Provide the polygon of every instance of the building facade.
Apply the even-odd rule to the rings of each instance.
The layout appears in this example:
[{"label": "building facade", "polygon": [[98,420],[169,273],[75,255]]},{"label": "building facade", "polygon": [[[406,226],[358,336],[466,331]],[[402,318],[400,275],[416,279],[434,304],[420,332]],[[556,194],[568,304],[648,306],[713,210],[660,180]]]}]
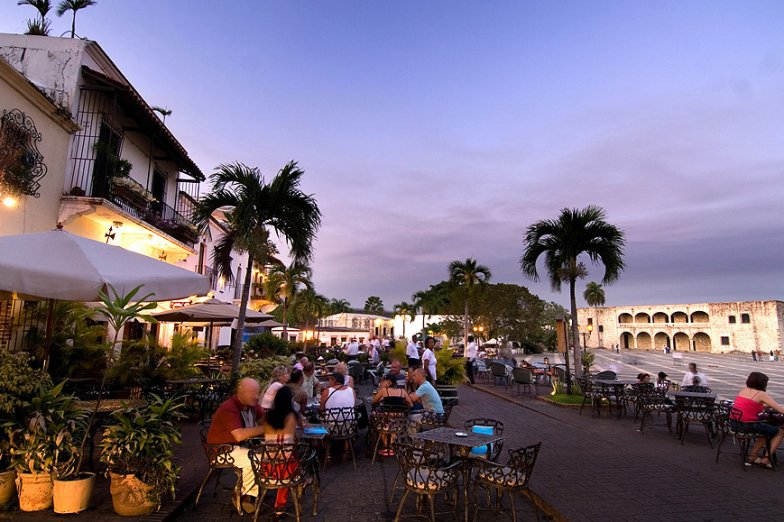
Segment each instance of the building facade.
[{"label": "building facade", "polygon": [[587,347],[619,347],[623,349],[663,350],[667,347],[680,351],[698,351],[720,353],[736,351],[745,352],[760,350],[764,352],[784,350],[784,302],[776,300],[760,301],[652,305],[582,308],[578,308],[578,324],[581,337]]}]

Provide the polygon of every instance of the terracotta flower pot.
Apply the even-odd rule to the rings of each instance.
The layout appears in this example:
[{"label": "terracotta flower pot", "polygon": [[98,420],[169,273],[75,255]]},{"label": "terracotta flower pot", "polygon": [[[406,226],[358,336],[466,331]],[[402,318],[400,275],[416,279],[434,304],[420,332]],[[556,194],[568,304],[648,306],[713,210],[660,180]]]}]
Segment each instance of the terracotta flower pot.
[{"label": "terracotta flower pot", "polygon": [[123,475],[110,472],[110,476],[111,480],[110,487],[114,509],[117,514],[123,516],[145,516],[154,512],[158,505],[150,499],[150,493],[154,487],[141,481],[134,474]]},{"label": "terracotta flower pot", "polygon": [[15,470],[11,469],[1,472],[0,473],[0,507],[7,506],[16,495],[16,487],[15,482],[16,474]]},{"label": "terracotta flower pot", "polygon": [[67,514],[78,513],[85,510],[89,507],[89,503],[95,483],[95,473],[83,472],[74,478],[62,480],[57,479],[53,481],[53,497],[54,513]]},{"label": "terracotta flower pot", "polygon": [[49,509],[52,505],[52,491],[53,487],[51,473],[18,473],[16,481],[19,503],[19,508],[23,511],[39,511]]}]

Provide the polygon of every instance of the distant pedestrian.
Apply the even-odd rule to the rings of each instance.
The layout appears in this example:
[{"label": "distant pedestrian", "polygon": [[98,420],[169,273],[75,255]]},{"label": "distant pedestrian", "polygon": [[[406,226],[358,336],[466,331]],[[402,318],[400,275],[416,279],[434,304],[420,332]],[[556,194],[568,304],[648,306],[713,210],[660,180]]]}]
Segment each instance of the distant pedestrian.
[{"label": "distant pedestrian", "polygon": [[475,384],[474,373],[474,365],[477,357],[478,349],[475,341],[473,336],[467,336],[468,344],[465,349],[464,355],[465,357],[465,364],[466,374],[471,384]]},{"label": "distant pedestrian", "polygon": [[757,358],[756,351],[754,350],[751,351],[752,358],[754,362],[757,362]]},{"label": "distant pedestrian", "polygon": [[420,357],[417,344],[417,335],[413,335],[410,342],[408,344],[406,350],[406,356],[408,360],[408,365],[411,370],[420,366]]}]

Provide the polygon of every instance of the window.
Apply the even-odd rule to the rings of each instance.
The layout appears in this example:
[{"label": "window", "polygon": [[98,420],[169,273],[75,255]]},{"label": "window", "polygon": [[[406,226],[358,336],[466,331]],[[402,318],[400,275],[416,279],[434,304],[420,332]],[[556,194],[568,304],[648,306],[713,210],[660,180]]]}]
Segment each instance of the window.
[{"label": "window", "polygon": [[598,332],[603,333],[603,325],[598,325]]},{"label": "window", "polygon": [[749,324],[750,322],[750,316],[748,313],[745,313],[741,314],[741,322],[744,324]]},{"label": "window", "polygon": [[721,336],[721,345],[725,346],[729,346],[730,343],[729,336]]},{"label": "window", "polygon": [[728,318],[729,324],[735,324],[736,322],[736,318],[734,315],[730,315]]},{"label": "window", "polygon": [[594,324],[593,323],[592,318],[588,318],[587,320],[587,324],[590,325]]}]

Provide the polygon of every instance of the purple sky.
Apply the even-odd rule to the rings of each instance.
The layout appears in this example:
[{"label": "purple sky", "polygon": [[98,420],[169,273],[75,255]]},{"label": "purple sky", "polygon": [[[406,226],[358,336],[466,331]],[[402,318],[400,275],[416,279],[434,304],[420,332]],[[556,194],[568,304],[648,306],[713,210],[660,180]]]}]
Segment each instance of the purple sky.
[{"label": "purple sky", "polygon": [[[449,261],[472,257],[491,268],[494,281],[522,284],[541,297],[568,305],[568,292],[552,293],[546,281],[535,283],[519,273],[524,228],[537,220],[557,217],[561,208],[601,205],[627,236],[626,272],[606,290],[608,305],[766,299],[784,299],[784,177],[784,41],[781,37],[784,3],[772,2],[380,2],[209,2],[205,0],[101,0],[77,15],[77,33],[97,41],[150,103],[174,110],[166,122],[206,174],[220,163],[239,161],[258,167],[270,177],[287,161],[295,158],[306,171],[304,190],[315,195],[324,214],[313,266],[317,291],[329,297],[343,297],[360,308],[368,295],[381,295],[387,308],[446,276]],[[6,1],[0,4],[0,32],[21,32],[35,10]],[[69,19],[52,16],[54,36],[70,28]],[[589,266],[589,277],[578,285],[602,278],[602,268]]]}]

